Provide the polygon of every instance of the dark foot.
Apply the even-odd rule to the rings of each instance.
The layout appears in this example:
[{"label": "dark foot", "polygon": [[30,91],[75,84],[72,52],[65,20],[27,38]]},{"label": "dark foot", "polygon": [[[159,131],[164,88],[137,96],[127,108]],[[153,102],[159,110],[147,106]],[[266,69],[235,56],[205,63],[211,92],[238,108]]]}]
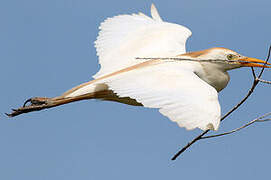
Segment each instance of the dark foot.
[{"label": "dark foot", "polygon": [[49,100],[52,98],[38,97],[33,97],[35,98],[31,98],[27,100],[26,100],[22,107],[21,107],[17,109],[12,109],[13,112],[9,114],[7,113],[5,113],[7,116],[12,117],[25,113],[31,112],[34,111],[38,111],[47,108],[51,107],[50,102]]}]

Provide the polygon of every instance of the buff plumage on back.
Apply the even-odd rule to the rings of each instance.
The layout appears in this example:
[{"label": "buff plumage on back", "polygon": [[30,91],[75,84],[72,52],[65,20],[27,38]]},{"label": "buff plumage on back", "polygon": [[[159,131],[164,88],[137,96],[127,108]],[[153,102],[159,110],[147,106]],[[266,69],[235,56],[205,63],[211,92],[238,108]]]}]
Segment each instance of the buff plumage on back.
[{"label": "buff plumage on back", "polygon": [[102,76],[127,67],[143,62],[143,60],[135,59],[137,57],[165,57],[176,56],[174,55],[185,53],[185,45],[186,41],[192,34],[190,30],[183,26],[172,23],[165,22],[163,21],[154,5],[152,5],[151,12],[152,18],[142,13],[127,15],[121,15],[106,19],[99,27],[100,31],[97,39],[95,42],[95,46],[97,50],[97,53],[101,67],[98,73],[92,77],[97,78]]}]

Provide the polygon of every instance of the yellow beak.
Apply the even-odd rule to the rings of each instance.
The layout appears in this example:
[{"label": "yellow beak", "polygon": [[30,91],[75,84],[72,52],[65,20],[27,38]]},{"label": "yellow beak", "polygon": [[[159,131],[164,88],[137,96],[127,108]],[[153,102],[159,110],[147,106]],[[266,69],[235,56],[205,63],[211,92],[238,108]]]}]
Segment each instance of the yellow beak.
[{"label": "yellow beak", "polygon": [[[243,57],[245,58],[239,59],[239,62],[242,66],[247,67],[258,67],[271,68],[271,66],[267,66],[267,65],[271,65],[271,63],[266,63],[266,64],[265,66],[265,61],[259,59],[247,57]],[[260,63],[262,64],[257,64]]]}]

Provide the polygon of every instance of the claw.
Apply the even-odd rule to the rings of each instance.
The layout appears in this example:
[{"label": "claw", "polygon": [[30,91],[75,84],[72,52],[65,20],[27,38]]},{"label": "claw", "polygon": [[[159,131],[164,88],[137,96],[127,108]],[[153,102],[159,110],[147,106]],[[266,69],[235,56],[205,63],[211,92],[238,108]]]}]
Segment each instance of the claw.
[{"label": "claw", "polygon": [[25,107],[27,103],[32,101],[32,98],[27,99],[24,103],[23,106],[24,107]]},{"label": "claw", "polygon": [[19,114],[20,114],[20,113],[19,109],[12,109],[13,112],[11,113],[5,113],[5,115],[7,115],[9,117],[13,117]]},{"label": "claw", "polygon": [[12,115],[8,113],[5,113],[5,115],[9,116],[7,117],[12,117]]}]

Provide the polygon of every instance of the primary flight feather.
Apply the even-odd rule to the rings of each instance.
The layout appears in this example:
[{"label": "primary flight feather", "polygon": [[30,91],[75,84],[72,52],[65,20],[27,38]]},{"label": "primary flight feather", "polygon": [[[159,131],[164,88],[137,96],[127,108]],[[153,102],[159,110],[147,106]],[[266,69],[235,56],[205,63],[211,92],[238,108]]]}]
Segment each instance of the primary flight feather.
[{"label": "primary flight feather", "polygon": [[210,129],[215,130],[219,129],[220,117],[220,106],[218,100],[218,92],[225,88],[229,80],[228,70],[243,67],[271,67],[264,64],[264,61],[258,59],[246,57],[226,48],[215,48],[199,51],[186,53],[185,47],[187,39],[192,35],[191,31],[186,27],[176,24],[163,21],[154,5],[151,5],[151,17],[142,13],[127,15],[121,15],[106,19],[100,26],[100,31],[95,44],[101,67],[99,71],[93,76],[94,80],[85,83],[71,89],[60,96],[52,98],[37,97],[28,99],[22,108],[14,109],[9,116],[13,117],[23,113],[49,108],[76,101],[87,99],[98,99],[123,103],[136,106],[142,106],[152,108],[158,108],[161,113],[180,126],[190,130],[197,128],[204,130]]}]

